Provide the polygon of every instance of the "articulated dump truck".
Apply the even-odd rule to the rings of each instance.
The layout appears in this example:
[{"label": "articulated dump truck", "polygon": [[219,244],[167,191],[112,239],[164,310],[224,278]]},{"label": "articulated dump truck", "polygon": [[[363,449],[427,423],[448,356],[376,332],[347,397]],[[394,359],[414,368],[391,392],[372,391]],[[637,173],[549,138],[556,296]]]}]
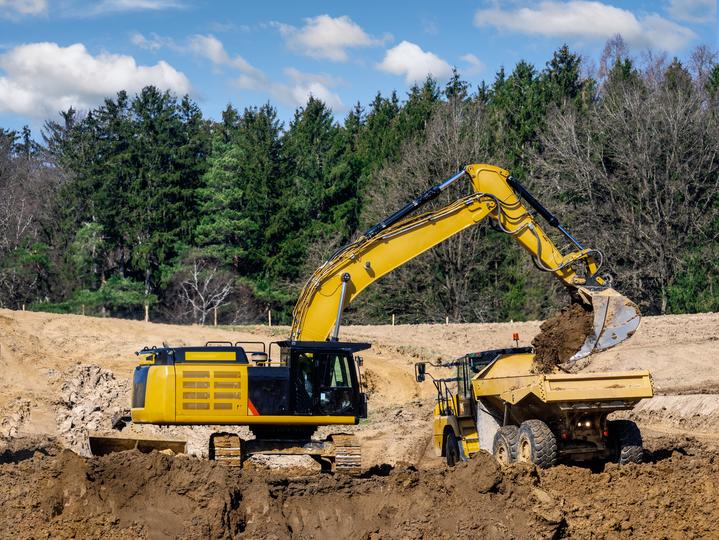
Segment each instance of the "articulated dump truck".
[{"label": "articulated dump truck", "polygon": [[[434,411],[433,442],[436,454],[445,458],[448,465],[452,466],[482,450],[492,453],[501,463],[528,462],[544,468],[566,461],[613,460],[621,464],[641,462],[643,453],[641,434],[635,423],[627,420],[607,420],[612,412],[632,409],[640,400],[653,397],[653,384],[649,371],[593,373],[565,373],[558,370],[549,374],[533,374],[534,353],[531,347],[492,350],[468,354],[453,362],[437,365],[424,362],[415,364],[415,375],[418,382],[423,382],[428,375],[437,388],[437,403]],[[453,368],[454,377],[436,378],[427,372],[427,364],[437,368]]]}]

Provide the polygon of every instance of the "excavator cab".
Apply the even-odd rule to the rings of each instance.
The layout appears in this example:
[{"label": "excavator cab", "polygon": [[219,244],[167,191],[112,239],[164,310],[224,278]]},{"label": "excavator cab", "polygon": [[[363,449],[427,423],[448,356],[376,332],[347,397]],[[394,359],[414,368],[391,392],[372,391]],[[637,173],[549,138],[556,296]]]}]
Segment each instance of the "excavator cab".
[{"label": "excavator cab", "polygon": [[297,342],[287,341],[279,343],[282,348],[281,357],[283,362],[289,366],[290,392],[293,413],[297,415],[336,416],[353,416],[357,418],[366,418],[367,414],[366,395],[360,391],[361,383],[358,361],[352,353],[369,348],[370,344],[362,343],[332,342]]}]

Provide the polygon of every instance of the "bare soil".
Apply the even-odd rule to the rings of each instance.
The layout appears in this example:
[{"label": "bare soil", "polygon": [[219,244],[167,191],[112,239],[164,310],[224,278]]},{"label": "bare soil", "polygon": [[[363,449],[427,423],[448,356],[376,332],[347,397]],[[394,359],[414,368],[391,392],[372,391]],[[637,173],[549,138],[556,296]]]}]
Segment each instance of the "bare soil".
[{"label": "bare soil", "polygon": [[541,324],[539,334],[532,340],[532,344],[535,349],[534,369],[535,373],[550,373],[555,370],[557,365],[568,362],[573,355],[580,350],[587,337],[593,332],[593,313],[580,304],[574,303],[564,308]]},{"label": "bare soil", "polygon": [[486,452],[454,468],[419,469],[411,464],[373,467],[359,477],[314,474],[310,476],[250,469],[238,470],[191,457],[129,451],[90,460],[65,450],[47,455],[38,451],[24,459],[16,453],[4,454],[0,474],[4,488],[0,493],[0,536],[10,538],[49,538],[81,536],[88,538],[328,538],[339,539],[370,538],[615,538],[708,538],[715,533],[719,517],[719,460],[715,457],[687,455],[674,452],[653,463],[625,467],[609,464],[599,473],[587,468],[560,466],[545,471],[518,464],[504,469]]},{"label": "bare soil", "polygon": [[343,329],[345,339],[374,343],[366,353],[364,373],[370,390],[369,419],[349,428],[362,440],[364,474],[357,478],[317,473],[300,462],[251,464],[249,469],[228,469],[202,459],[212,426],[182,427],[134,426],[141,434],[188,438],[191,456],[172,456],[129,452],[98,458],[87,457],[85,442],[88,431],[109,432],[112,412],[129,405],[129,378],[136,359],[132,353],[144,345],[203,343],[208,340],[271,340],[286,335],[288,329],[259,327],[227,328],[180,327],[130,321],[0,310],[0,372],[3,384],[0,405],[0,538],[197,538],[445,538],[461,536],[495,538],[715,538],[719,512],[719,314],[645,317],[637,333],[627,342],[592,357],[586,371],[651,369],[657,395],[624,415],[638,422],[646,444],[646,463],[621,468],[613,464],[563,465],[546,471],[517,465],[502,469],[485,453],[451,471],[433,454],[430,441],[434,388],[414,382],[412,364],[418,360],[447,361],[469,352],[512,345],[512,333],[520,332],[520,345],[528,345],[540,328],[540,322],[468,325],[363,326]]}]

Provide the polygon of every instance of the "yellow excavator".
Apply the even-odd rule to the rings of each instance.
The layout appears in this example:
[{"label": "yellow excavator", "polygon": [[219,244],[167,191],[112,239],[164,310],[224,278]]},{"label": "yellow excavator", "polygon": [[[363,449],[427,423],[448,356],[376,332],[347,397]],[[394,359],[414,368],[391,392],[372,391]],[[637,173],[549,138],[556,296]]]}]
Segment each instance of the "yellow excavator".
[{"label": "yellow excavator", "polygon": [[[235,464],[254,454],[306,454],[337,470],[357,471],[362,461],[359,446],[352,435],[337,433],[320,442],[311,438],[318,426],[356,424],[367,415],[366,395],[362,392],[359,353],[371,344],[342,342],[338,339],[344,309],[369,285],[418,255],[458,233],[489,218],[497,229],[513,237],[532,257],[538,269],[552,273],[566,285],[574,300],[594,309],[594,328],[573,360],[624,341],[636,330],[640,319],[637,307],[609,286],[608,281],[599,274],[603,258],[599,250],[584,248],[534,197],[505,170],[492,165],[472,164],[424,193],[332,255],[307,281],[294,308],[290,338],[269,344],[207,343],[203,346],[146,348],[139,352],[140,363],[134,370],[131,418],[135,424],[248,425],[256,439],[243,441],[233,433],[217,433],[210,438],[209,457]],[[441,208],[421,213],[416,212],[452,185],[465,179],[470,181],[473,192]],[[91,452],[100,454],[128,446],[155,448],[163,445],[157,441],[125,440],[96,437],[90,439]],[[564,255],[560,252],[522,200],[565,236],[576,249]]]}]

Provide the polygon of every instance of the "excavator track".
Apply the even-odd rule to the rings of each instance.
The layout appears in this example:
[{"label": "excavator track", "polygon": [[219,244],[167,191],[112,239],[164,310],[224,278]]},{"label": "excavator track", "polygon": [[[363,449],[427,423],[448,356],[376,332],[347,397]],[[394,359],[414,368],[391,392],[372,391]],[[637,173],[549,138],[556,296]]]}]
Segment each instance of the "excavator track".
[{"label": "excavator track", "polygon": [[334,444],[334,457],[335,471],[351,474],[359,474],[361,471],[362,460],[360,443],[354,435],[346,434],[341,435],[333,435],[332,440]]},{"label": "excavator track", "polygon": [[214,433],[210,439],[210,458],[220,462],[227,466],[242,467],[242,459],[241,440],[238,434],[231,433]]}]

